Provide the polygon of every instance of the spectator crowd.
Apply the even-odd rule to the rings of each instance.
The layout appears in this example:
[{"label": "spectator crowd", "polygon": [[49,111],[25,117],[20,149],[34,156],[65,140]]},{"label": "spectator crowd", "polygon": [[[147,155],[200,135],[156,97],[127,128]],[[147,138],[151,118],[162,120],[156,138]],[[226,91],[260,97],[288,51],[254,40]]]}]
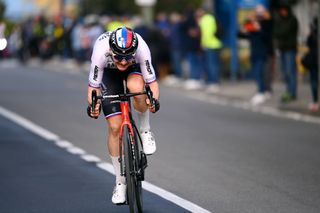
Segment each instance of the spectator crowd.
[{"label": "spectator crowd", "polygon": [[[123,25],[130,27],[142,36],[149,45],[158,77],[165,85],[180,86],[187,90],[198,90],[203,89],[206,93],[213,94],[219,93],[220,89],[221,67],[221,52],[223,45],[220,25],[216,16],[209,11],[202,8],[195,9],[187,7],[183,13],[174,12],[168,13],[161,12],[156,15],[153,27],[146,25],[139,16],[107,16],[89,15],[85,17],[79,17],[60,15],[50,18],[40,15],[29,18],[17,24],[11,34],[7,37],[8,45],[5,50],[0,51],[0,58],[6,58],[13,57],[18,58],[21,63],[27,63],[30,58],[38,57],[42,60],[48,60],[55,56],[63,59],[73,59],[79,64],[89,61],[94,43],[100,34],[106,31],[115,29]],[[291,7],[286,5],[279,7],[272,11],[262,5],[257,5],[239,27],[238,37],[250,41],[250,72],[257,83],[257,91],[250,101],[254,105],[262,104],[272,96],[272,82],[274,74],[274,66],[275,58],[279,55],[280,69],[287,89],[280,100],[284,104],[298,99],[297,69],[298,39],[299,23]],[[310,25],[310,35],[306,43],[309,51],[301,61],[306,70],[310,71],[310,85],[312,98],[309,108],[312,113],[319,110],[318,89],[319,76],[317,58],[317,20]]]}]

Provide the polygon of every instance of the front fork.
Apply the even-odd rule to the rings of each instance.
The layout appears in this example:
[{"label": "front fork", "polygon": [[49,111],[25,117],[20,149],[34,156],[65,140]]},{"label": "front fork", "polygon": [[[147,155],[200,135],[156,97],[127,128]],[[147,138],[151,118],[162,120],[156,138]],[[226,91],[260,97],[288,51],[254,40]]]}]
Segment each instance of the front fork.
[{"label": "front fork", "polygon": [[123,159],[122,155],[123,157],[122,145],[123,147],[122,138],[124,137],[122,136],[127,137],[125,134],[125,136],[123,134],[123,129],[125,125],[127,125],[129,130],[129,134],[131,134],[130,141],[131,146],[130,147],[132,150],[132,144],[134,143],[132,140],[134,133],[131,122],[130,118],[129,109],[130,111],[129,102],[120,102],[120,104],[122,115],[122,121],[120,129],[119,144],[119,158],[118,160],[120,164],[120,175],[122,176],[126,175],[124,173]]},{"label": "front fork", "polygon": [[[129,134],[131,135],[130,140],[130,147],[133,154],[133,159],[136,159],[135,152],[135,146],[140,146],[134,140],[135,136],[134,131],[138,132],[137,128],[134,123],[131,122],[131,120],[129,110],[129,102],[121,102],[120,105],[122,113],[122,122],[120,130],[119,149],[119,159],[118,159],[120,163],[120,172],[121,176],[125,176],[124,172],[122,148],[123,144],[122,145],[122,140],[123,136],[127,137],[123,135],[123,129],[125,125],[127,125],[129,129]],[[132,172],[137,172],[138,178],[140,181],[144,180],[144,171],[147,166],[147,158],[144,152],[140,150],[140,161],[137,163],[140,165],[135,165],[136,169]],[[135,137],[139,137],[139,141],[141,141],[140,135],[138,133]]]}]

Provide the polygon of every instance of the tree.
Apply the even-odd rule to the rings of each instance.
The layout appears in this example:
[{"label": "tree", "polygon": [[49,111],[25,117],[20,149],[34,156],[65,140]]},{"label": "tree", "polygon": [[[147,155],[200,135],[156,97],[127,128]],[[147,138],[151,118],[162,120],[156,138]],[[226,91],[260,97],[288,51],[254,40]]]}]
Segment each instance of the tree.
[{"label": "tree", "polygon": [[286,5],[288,6],[293,5],[297,3],[298,3],[299,0],[271,0],[271,7],[274,8],[278,7],[282,5]]},{"label": "tree", "polygon": [[115,0],[81,0],[79,4],[81,9],[80,13],[81,15],[94,14],[118,14],[120,15],[134,13],[138,12],[138,8],[135,4],[133,0],[132,1],[122,0],[117,0],[115,4]]},{"label": "tree", "polygon": [[[175,11],[182,12],[188,7],[196,8],[201,6],[203,2],[203,0],[158,0],[157,3],[156,7],[156,11],[161,11],[170,12]],[[169,5],[171,6],[168,6]]]},{"label": "tree", "polygon": [[[81,15],[84,15],[92,13],[99,14],[116,14],[120,15],[127,14],[135,14],[140,12],[140,8],[136,5],[134,0],[116,0],[116,4],[114,0],[80,0]],[[204,0],[157,0],[157,4],[155,6],[155,12],[162,11],[169,12],[174,11],[183,12],[186,6],[197,7],[201,6]]]}]

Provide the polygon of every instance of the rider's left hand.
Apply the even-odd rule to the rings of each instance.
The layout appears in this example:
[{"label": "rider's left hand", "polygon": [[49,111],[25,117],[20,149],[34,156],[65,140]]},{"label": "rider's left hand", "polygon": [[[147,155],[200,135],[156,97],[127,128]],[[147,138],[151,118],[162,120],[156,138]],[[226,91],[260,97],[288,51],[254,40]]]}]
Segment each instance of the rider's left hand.
[{"label": "rider's left hand", "polygon": [[147,97],[146,102],[149,108],[150,112],[154,113],[158,111],[160,108],[160,104],[159,100],[155,99],[152,100],[152,104],[148,98]]}]

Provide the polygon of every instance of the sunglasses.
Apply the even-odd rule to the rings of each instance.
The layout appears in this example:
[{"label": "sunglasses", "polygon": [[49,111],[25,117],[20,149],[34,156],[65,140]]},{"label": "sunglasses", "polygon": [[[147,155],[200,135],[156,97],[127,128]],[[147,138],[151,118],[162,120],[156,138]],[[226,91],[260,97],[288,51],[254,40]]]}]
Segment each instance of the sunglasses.
[{"label": "sunglasses", "polygon": [[127,56],[119,55],[113,55],[113,58],[117,61],[122,61],[123,60],[128,61],[132,61],[134,59],[134,55],[125,55]]}]

